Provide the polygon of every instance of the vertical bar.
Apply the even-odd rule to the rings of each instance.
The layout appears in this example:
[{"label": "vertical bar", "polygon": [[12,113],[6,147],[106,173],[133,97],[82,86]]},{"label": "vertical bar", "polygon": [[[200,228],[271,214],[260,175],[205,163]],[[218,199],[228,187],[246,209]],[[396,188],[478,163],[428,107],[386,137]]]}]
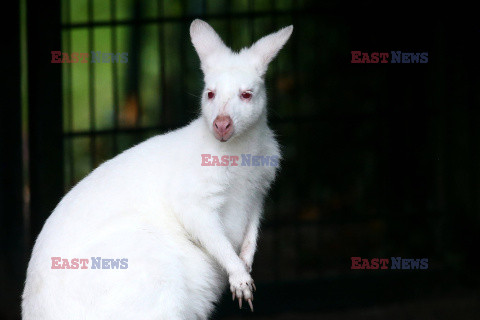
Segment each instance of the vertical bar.
[{"label": "vertical bar", "polygon": [[[160,62],[159,62],[161,82],[161,108],[160,113],[159,125],[164,126],[168,125],[166,119],[167,115],[166,100],[166,90],[165,67],[165,22],[159,24],[159,56]],[[158,15],[160,19],[164,14],[164,0],[158,0]]]},{"label": "vertical bar", "polygon": [[231,1],[226,1],[227,5],[226,6],[227,15],[226,15],[228,23],[227,28],[227,37],[226,35],[227,42],[227,46],[232,46],[232,6]]},{"label": "vertical bar", "polygon": [[29,170],[28,129],[27,119],[28,115],[28,73],[27,26],[26,0],[20,0],[20,21],[19,25],[20,35],[20,78],[21,94],[20,98],[21,104],[22,136],[22,174],[23,184],[22,189],[23,199],[23,224],[24,246],[25,251],[24,252],[26,262],[28,258],[27,246],[30,242],[30,201],[29,190],[30,186],[29,182],[30,176]]},{"label": "vertical bar", "polygon": [[[478,181],[479,173],[478,167],[480,156],[479,152],[480,132],[477,125],[480,118],[478,107],[479,106],[475,103],[476,91],[477,90],[473,88],[478,86],[478,82],[476,77],[471,74],[473,73],[470,69],[467,73],[467,84],[468,82],[467,91],[468,115],[469,123],[468,124],[469,140],[469,160],[468,162],[469,170],[468,174],[469,180],[470,203],[471,203],[469,215],[472,217],[479,212],[479,202],[478,198],[479,190],[479,185]],[[466,63],[462,61],[461,63]]]},{"label": "vertical bar", "polygon": [[[68,94],[67,106],[68,110],[68,127],[69,131],[73,131],[73,125],[74,121],[73,116],[73,95],[72,91],[73,83],[73,79],[72,64],[68,64],[63,67],[66,67],[68,71],[68,82],[67,86]],[[68,154],[68,162],[70,174],[69,185],[70,188],[75,183],[74,179],[75,175],[75,164],[73,148],[73,138],[68,136],[68,143],[66,143],[66,146]],[[72,29],[67,29],[68,35],[66,47],[69,53],[73,52],[72,51]],[[66,0],[65,4],[67,8],[66,11],[67,15],[66,20],[69,25],[71,22],[71,0]]]},{"label": "vertical bar", "polygon": [[133,61],[133,72],[135,73],[135,77],[133,85],[134,89],[132,91],[136,98],[137,114],[136,122],[134,127],[140,127],[141,123],[142,115],[143,111],[142,104],[141,90],[139,88],[139,83],[141,75],[141,59],[142,49],[141,42],[142,33],[140,29],[141,27],[140,21],[143,10],[143,1],[134,1],[134,23],[132,44],[133,50],[136,50],[135,55]]},{"label": "vertical bar", "polygon": [[206,15],[207,11],[207,4],[206,0],[202,0],[202,15]]},{"label": "vertical bar", "polygon": [[[299,55],[298,57],[298,30],[302,29],[297,26],[298,19],[297,10],[297,0],[293,0],[291,4],[294,8],[290,8],[292,15],[292,24],[296,26],[295,33],[292,37],[291,42],[292,53],[291,55],[295,81],[294,90],[297,91],[298,83]],[[295,233],[295,251],[297,254],[296,258],[295,273],[297,277],[299,277],[300,269],[302,242],[302,225],[298,213],[295,218],[295,226],[296,224]],[[302,199],[305,193],[306,188],[305,187],[307,181],[301,181],[306,175],[302,172],[298,172],[296,184],[297,182],[297,203],[296,207],[300,209],[303,202]],[[297,145],[301,145],[303,133],[297,136]],[[302,157],[307,157],[308,155],[300,151],[299,155]],[[299,171],[303,169],[303,166],[298,166]],[[278,95],[278,85],[275,90]],[[298,92],[292,94],[297,97]],[[304,130],[302,126],[299,126],[300,130]],[[275,10],[277,16],[278,10]],[[305,149],[299,148],[299,150],[303,150]],[[278,71],[276,76],[278,78]],[[279,65],[277,61],[277,67]]]},{"label": "vertical bar", "polygon": [[[280,240],[282,237],[280,233],[281,219],[279,216],[280,208],[275,201],[273,206],[275,209],[273,220],[274,220],[274,228],[273,232],[274,242],[274,252],[275,266],[274,277],[278,282],[281,273],[280,266],[282,266],[280,257],[282,253]],[[276,83],[278,76],[277,68],[278,64],[277,59],[274,59],[271,64],[270,68],[273,68],[269,86],[273,86],[272,94],[270,98],[269,108],[270,112],[277,105],[278,97],[277,99],[278,91]],[[274,0],[270,0],[270,9],[269,11],[273,13],[272,15],[274,30],[270,30],[272,33],[277,27],[277,21],[276,14],[274,14],[275,2]],[[275,198],[278,199],[278,196]]]},{"label": "vertical bar", "polygon": [[[96,154],[96,138],[94,132],[96,127],[95,122],[95,70],[93,60],[89,64],[89,115],[90,131],[91,133],[89,137],[90,141],[90,163],[91,169],[95,168]],[[90,25],[88,29],[88,43],[89,51],[95,51],[94,46],[94,27]],[[90,24],[93,22],[93,0],[88,0],[88,19]]]},{"label": "vertical bar", "polygon": [[[29,125],[29,147],[30,157],[29,162],[30,174],[31,212],[31,240],[35,239],[42,227],[44,222],[60,199],[64,192],[63,188],[64,180],[63,163],[62,88],[62,64],[51,63],[51,50],[61,50],[61,0],[55,0],[46,3],[33,0],[27,0],[27,16],[28,52],[33,53],[28,56],[28,79],[29,113],[28,117]],[[39,12],[50,12],[47,20]]]},{"label": "vertical bar", "polygon": [[[272,74],[273,93],[272,98],[272,106],[276,106],[277,105],[279,90],[278,91],[277,81],[279,76],[279,72],[278,71],[279,67],[278,58],[273,60],[271,64]],[[275,5],[275,0],[270,0],[270,11],[273,13],[272,17],[273,23],[273,29],[271,32],[277,31],[278,27],[278,16],[277,11]]]},{"label": "vertical bar", "polygon": [[[186,76],[182,77],[183,82],[181,85],[185,89],[181,91],[180,98],[180,113],[176,112],[181,116],[175,118],[175,123],[178,123],[181,118],[182,120],[182,115],[186,114],[185,110],[187,110],[186,105],[185,93],[187,85],[186,62],[186,45],[189,40],[183,36],[188,34],[186,26],[188,22],[186,22],[182,19],[181,22],[181,26],[180,30],[181,34],[181,40],[179,41],[180,49],[179,47],[180,53],[180,74],[184,75]],[[187,0],[181,0],[182,12],[182,18],[187,17]]]},{"label": "vertical bar", "polygon": [[253,42],[255,39],[255,32],[254,23],[253,12],[254,4],[253,0],[249,0],[248,3],[248,12],[249,14],[248,21],[250,25],[250,43],[254,43]]},{"label": "vertical bar", "polygon": [[[2,104],[4,104],[0,117],[0,257],[2,264],[0,271],[0,276],[2,283],[0,306],[0,319],[14,319],[20,316],[20,298],[23,287],[23,280],[25,269],[25,254],[26,250],[24,234],[22,204],[22,116],[20,55],[11,53],[20,51],[20,24],[18,20],[9,20],[8,28],[2,37],[2,45],[9,50],[1,50],[2,62],[0,66],[0,71],[3,77],[8,80],[2,90]],[[7,10],[10,17],[20,19],[20,5],[16,3]]]},{"label": "vertical bar", "polygon": [[[118,152],[118,139],[119,117],[119,108],[118,85],[118,63],[115,63],[112,67],[112,79],[113,101],[113,115],[114,119],[113,126],[114,131],[112,139],[113,139],[113,152],[115,156]],[[117,43],[117,26],[112,24],[111,29],[111,40],[112,52],[117,55],[118,51]],[[116,22],[116,0],[110,0],[110,6],[111,20]]]}]

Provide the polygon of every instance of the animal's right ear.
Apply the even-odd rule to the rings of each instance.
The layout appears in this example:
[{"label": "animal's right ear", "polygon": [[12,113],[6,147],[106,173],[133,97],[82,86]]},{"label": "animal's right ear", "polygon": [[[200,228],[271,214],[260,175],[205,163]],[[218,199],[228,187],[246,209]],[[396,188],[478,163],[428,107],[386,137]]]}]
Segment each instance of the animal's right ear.
[{"label": "animal's right ear", "polygon": [[274,58],[277,54],[279,50],[283,47],[290,37],[292,33],[293,29],[293,25],[289,25],[291,26],[285,27],[274,33],[268,35],[262,38],[252,45],[249,50],[251,52],[257,57],[257,69],[261,76],[262,76],[266,73],[268,65]]},{"label": "animal's right ear", "polygon": [[202,20],[196,19],[191,23],[190,30],[191,39],[197,53],[200,59],[201,65],[204,71],[208,67],[209,61],[209,57],[214,56],[219,53],[227,53],[231,52],[229,48],[225,46],[225,45],[219,36],[215,31],[209,24]]}]

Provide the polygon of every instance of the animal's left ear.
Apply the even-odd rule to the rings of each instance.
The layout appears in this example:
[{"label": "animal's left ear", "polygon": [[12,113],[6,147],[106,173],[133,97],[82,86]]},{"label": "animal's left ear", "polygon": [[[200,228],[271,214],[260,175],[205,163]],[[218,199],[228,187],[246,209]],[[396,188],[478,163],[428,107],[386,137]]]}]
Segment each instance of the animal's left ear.
[{"label": "animal's left ear", "polygon": [[207,70],[209,65],[216,62],[211,60],[217,58],[220,55],[227,55],[231,53],[231,50],[227,47],[225,45],[219,36],[211,26],[207,22],[197,19],[191,23],[190,30],[191,39],[194,46],[199,56],[201,63],[202,68],[204,72]]},{"label": "animal's left ear", "polygon": [[279,51],[285,44],[291,36],[293,30],[293,26],[292,25],[285,27],[274,33],[268,35],[262,38],[255,43],[247,50],[257,58],[257,69],[262,77],[266,73],[268,65],[275,57]]}]

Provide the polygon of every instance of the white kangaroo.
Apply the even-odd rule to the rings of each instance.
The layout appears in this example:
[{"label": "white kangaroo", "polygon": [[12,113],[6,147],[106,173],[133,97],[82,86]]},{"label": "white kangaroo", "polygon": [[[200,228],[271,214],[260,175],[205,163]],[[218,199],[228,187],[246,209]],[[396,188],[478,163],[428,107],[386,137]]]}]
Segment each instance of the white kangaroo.
[{"label": "white kangaroo", "polygon": [[[251,308],[255,286],[250,274],[255,253],[264,197],[276,175],[277,165],[241,165],[241,154],[280,157],[279,146],[267,124],[266,97],[264,78],[268,65],[292,34],[293,26],[286,27],[259,40],[249,48],[232,53],[209,24],[196,19],[190,26],[191,40],[199,56],[206,86],[201,97],[201,116],[185,127],[147,140],[102,164],[67,193],[47,220],[36,241],[28,268],[22,303],[22,319],[169,319],[208,319],[228,282],[234,299],[247,302]],[[202,166],[206,154],[213,156],[240,156],[238,164]]]}]

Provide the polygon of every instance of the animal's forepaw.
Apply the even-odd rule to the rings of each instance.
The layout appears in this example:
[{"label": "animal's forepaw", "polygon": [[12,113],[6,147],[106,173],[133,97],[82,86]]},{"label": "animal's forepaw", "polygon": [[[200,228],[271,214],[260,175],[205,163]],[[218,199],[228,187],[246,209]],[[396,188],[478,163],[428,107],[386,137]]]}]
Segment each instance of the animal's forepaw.
[{"label": "animal's forepaw", "polygon": [[232,300],[238,299],[239,308],[242,308],[242,301],[245,300],[249,305],[252,312],[253,312],[253,293],[256,289],[254,282],[250,275],[246,272],[241,272],[243,273],[234,274],[229,277],[230,287],[232,294]]}]

